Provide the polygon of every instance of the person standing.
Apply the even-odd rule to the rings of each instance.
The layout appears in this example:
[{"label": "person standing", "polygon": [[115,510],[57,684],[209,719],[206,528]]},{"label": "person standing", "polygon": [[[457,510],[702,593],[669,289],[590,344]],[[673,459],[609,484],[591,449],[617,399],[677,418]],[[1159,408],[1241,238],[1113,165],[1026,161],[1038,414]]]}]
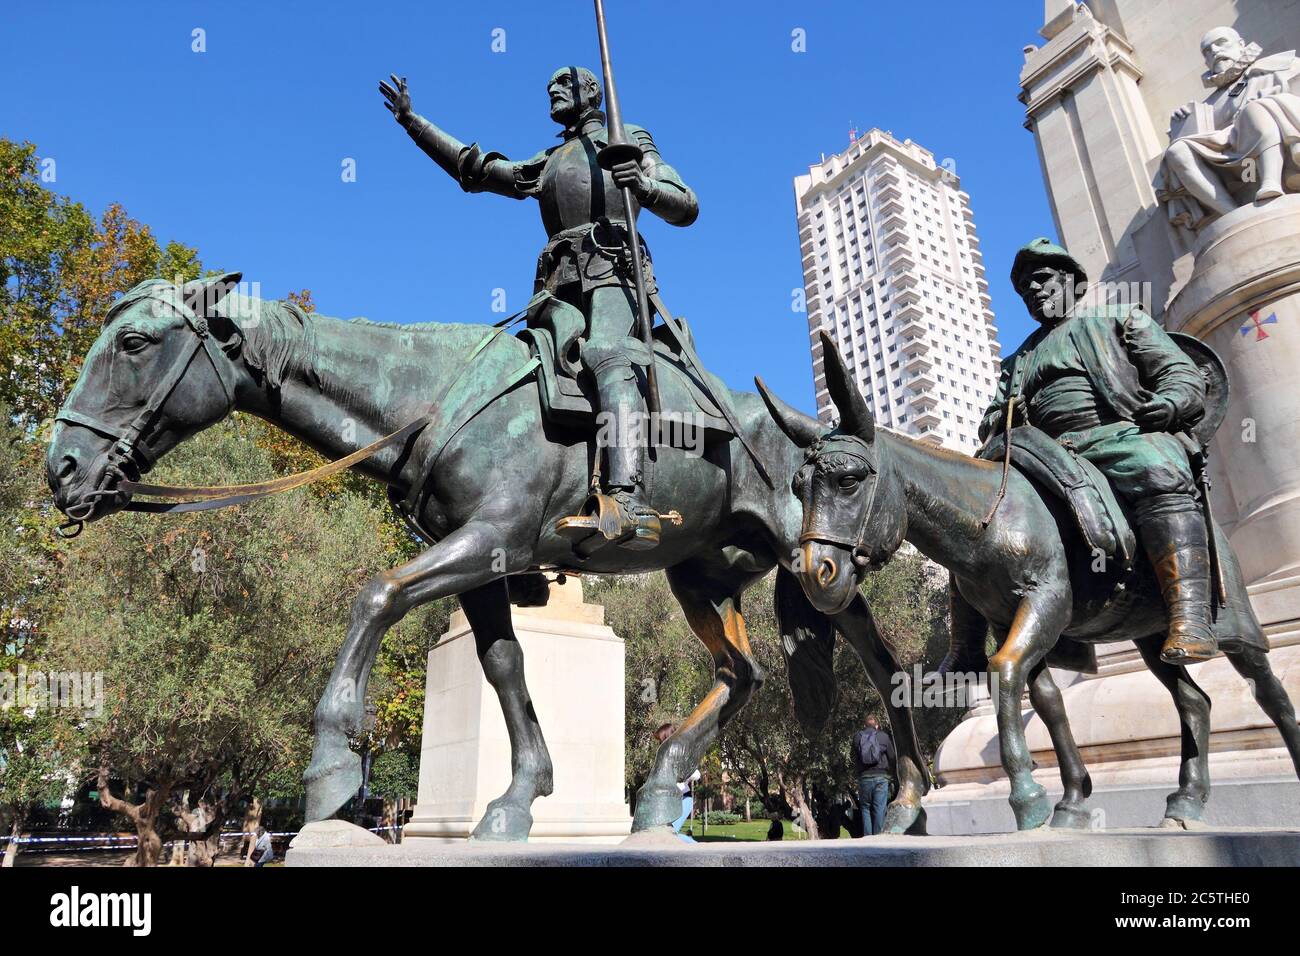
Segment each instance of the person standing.
[{"label": "person standing", "polygon": [[[688,779],[677,784],[682,797],[682,811],[678,818],[672,822],[672,832],[685,842],[692,843],[696,842],[690,835],[681,833],[681,829],[689,818],[693,807],[693,784],[701,778],[701,773],[697,768]],[[665,723],[655,730],[654,735],[657,741],[661,744],[675,732],[675,724]]]},{"label": "person standing", "polygon": [[263,867],[274,859],[274,852],[271,835],[263,826],[258,826],[257,831],[257,838],[254,848],[254,866],[258,868]]},{"label": "person standing", "polygon": [[867,716],[864,727],[853,736],[851,755],[858,783],[859,807],[863,822],[863,833],[873,835],[881,833],[896,762],[896,755],[891,737],[880,726],[876,716]]},{"label": "person standing", "polygon": [[783,839],[784,834],[784,830],[779,813],[774,810],[769,816],[770,822],[766,837],[766,841],[779,841]]}]

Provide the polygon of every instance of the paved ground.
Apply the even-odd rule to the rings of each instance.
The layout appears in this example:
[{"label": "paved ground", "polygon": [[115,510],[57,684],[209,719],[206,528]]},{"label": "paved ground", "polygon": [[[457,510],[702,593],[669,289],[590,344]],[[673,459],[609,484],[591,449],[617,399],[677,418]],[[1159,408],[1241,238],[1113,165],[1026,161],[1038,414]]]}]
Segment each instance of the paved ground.
[{"label": "paved ground", "polygon": [[617,846],[589,846],[550,844],[433,844],[416,838],[399,845],[325,846],[291,848],[285,862],[291,866],[925,866],[1300,866],[1300,831],[1251,828],[1225,828],[1210,830],[1139,829],[1069,833],[1044,829],[1027,833],[986,836],[879,836],[858,840],[698,844],[693,847],[671,836],[640,834]]}]

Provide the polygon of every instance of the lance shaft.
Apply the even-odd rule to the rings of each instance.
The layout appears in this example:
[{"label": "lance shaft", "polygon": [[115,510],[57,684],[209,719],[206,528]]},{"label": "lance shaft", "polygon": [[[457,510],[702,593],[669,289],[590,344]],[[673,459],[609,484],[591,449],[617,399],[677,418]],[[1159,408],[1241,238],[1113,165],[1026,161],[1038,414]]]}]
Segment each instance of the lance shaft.
[{"label": "lance shaft", "polygon": [[[631,160],[639,162],[644,154],[638,144],[628,141],[623,125],[620,105],[614,80],[608,44],[603,0],[594,0],[603,75],[604,94],[607,118],[608,144],[598,153],[598,163],[607,170],[620,163]],[[637,227],[637,206],[629,188],[623,187],[622,192],[636,295],[637,314],[640,337],[649,351],[649,363],[646,368],[647,382],[647,409],[652,416],[658,416],[660,407],[649,304],[643,266],[641,245]]]}]

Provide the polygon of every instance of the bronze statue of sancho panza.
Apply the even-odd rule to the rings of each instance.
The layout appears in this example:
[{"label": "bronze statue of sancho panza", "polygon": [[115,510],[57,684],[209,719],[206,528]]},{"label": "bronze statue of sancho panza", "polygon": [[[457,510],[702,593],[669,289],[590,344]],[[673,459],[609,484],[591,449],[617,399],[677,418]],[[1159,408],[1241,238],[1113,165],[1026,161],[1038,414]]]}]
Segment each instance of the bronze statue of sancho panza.
[{"label": "bronze statue of sancho panza", "polygon": [[[561,142],[520,163],[463,143],[412,110],[406,77],[379,84],[387,107],[420,148],[468,192],[491,192],[517,199],[537,198],[548,239],[537,261],[535,292],[546,291],[584,313],[586,326],[579,356],[595,387],[595,400],[606,424],[606,490],[617,506],[620,531],[634,547],[654,546],[659,540],[659,518],[646,499],[643,429],[636,427],[645,409],[633,366],[653,360],[635,334],[638,318],[622,191],[629,189],[638,206],[677,226],[691,225],[699,214],[696,196],[671,166],[664,162],[649,133],[639,126],[624,125],[626,136],[640,148],[643,157],[602,168],[596,157],[611,139],[602,105],[603,92],[593,72],[579,66],[558,69],[547,84],[551,119],[562,125]],[[642,266],[651,292],[654,286],[648,254],[643,252]]]},{"label": "bronze statue of sancho panza", "polygon": [[1161,656],[1169,663],[1185,664],[1210,659],[1217,649],[1210,619],[1211,567],[1209,537],[1186,444],[1177,434],[1195,425],[1205,413],[1205,381],[1199,368],[1141,307],[1090,309],[1072,307],[1071,287],[1088,283],[1083,267],[1062,248],[1041,237],[1021,248],[1014,261],[1010,279],[1039,326],[1013,355],[1003,361],[998,391],[980,426],[980,437],[986,440],[1005,430],[1008,399],[1015,398],[1014,415],[1047,433],[1101,470],[1131,509],[1138,536],[1152,564],[1168,608],[1169,630]]}]

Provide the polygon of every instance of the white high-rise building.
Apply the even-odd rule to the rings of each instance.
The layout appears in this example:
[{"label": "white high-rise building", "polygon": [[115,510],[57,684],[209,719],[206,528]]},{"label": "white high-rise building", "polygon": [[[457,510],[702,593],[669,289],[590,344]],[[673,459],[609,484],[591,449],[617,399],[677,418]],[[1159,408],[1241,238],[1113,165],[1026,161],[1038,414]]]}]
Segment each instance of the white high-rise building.
[{"label": "white high-rise building", "polygon": [[889,133],[872,128],[841,153],[826,158],[794,181],[818,413],[826,421],[833,415],[816,332],[824,327],[834,339],[880,424],[969,454],[978,447],[977,427],[992,398],[999,372],[1000,347],[969,200],[952,169],[936,165],[932,153],[909,140],[900,142]]}]

